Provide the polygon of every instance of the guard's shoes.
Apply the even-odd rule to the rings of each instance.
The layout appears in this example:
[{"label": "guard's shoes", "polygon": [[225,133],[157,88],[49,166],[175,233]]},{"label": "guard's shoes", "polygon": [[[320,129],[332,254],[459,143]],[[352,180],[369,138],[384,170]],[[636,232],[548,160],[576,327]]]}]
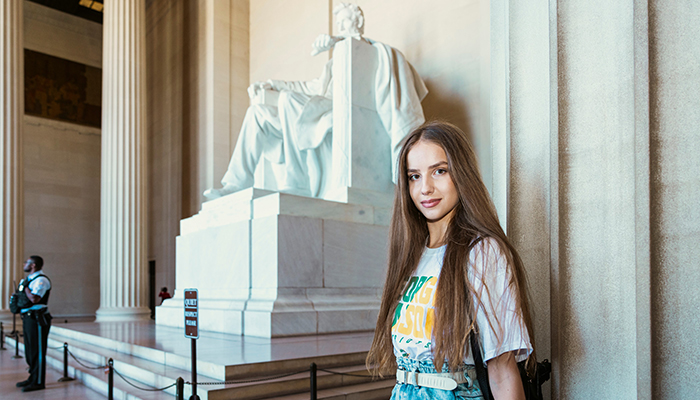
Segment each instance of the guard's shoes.
[{"label": "guard's shoes", "polygon": [[26,380],[16,383],[16,387],[22,388],[23,387],[29,386],[31,382],[28,378],[27,380]]},{"label": "guard's shoes", "polygon": [[34,391],[41,390],[45,389],[45,385],[41,384],[43,385],[29,385],[22,388],[22,392],[29,392]]}]

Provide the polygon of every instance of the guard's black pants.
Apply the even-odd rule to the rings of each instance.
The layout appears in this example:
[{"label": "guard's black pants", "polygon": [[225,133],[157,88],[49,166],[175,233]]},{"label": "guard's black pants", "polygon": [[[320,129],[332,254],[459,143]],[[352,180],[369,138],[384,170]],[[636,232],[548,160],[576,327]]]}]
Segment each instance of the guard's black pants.
[{"label": "guard's black pants", "polygon": [[[44,385],[46,373],[46,359],[47,343],[50,326],[50,318],[47,326],[40,326],[34,315],[22,315],[24,337],[25,353],[26,362],[29,366],[30,378],[29,376],[30,385]],[[39,328],[41,328],[41,339],[39,336]]]}]

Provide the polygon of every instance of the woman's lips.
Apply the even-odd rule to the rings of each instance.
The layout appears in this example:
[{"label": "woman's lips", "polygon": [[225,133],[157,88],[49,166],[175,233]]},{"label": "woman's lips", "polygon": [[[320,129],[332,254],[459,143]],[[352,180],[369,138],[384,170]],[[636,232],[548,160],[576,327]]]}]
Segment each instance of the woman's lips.
[{"label": "woman's lips", "polygon": [[440,199],[433,199],[431,200],[426,200],[421,202],[422,206],[426,208],[432,208],[436,206],[442,200]]}]

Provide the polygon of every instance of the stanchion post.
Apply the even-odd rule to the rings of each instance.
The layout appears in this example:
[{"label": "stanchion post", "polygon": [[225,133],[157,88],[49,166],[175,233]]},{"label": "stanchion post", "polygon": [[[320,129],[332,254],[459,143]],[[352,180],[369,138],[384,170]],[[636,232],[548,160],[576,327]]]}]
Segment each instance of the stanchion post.
[{"label": "stanchion post", "polygon": [[311,363],[310,368],[310,399],[313,400],[317,400],[317,366],[315,363]]},{"label": "stanchion post", "polygon": [[19,344],[19,332],[17,331],[15,331],[15,355],[12,356],[13,359],[17,359],[22,358],[19,354],[18,346]]},{"label": "stanchion post", "polygon": [[59,382],[71,381],[75,379],[70,377],[68,375],[68,345],[65,341],[63,347],[63,377],[58,380],[58,382]]},{"label": "stanchion post", "polygon": [[0,323],[0,350],[6,350],[5,345],[4,347],[5,337],[3,324],[1,321]]},{"label": "stanchion post", "polygon": [[114,399],[113,394],[113,377],[114,371],[113,364],[113,360],[111,357],[108,361],[108,400],[112,400]]},{"label": "stanchion post", "polygon": [[176,381],[176,400],[184,400],[184,380],[182,377],[178,377]]},{"label": "stanchion post", "polygon": [[197,373],[196,362],[197,364],[196,355],[196,339],[191,339],[191,361],[192,365],[191,368],[191,373],[192,377],[191,378],[192,394],[188,400],[200,400],[199,396],[198,396],[196,391],[197,387]]}]

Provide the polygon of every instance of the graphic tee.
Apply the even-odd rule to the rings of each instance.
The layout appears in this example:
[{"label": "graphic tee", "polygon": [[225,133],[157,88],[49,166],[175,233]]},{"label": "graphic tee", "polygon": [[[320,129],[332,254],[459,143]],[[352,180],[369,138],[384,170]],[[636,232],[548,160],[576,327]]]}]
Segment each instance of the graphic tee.
[{"label": "graphic tee", "polygon": [[[483,349],[483,360],[487,361],[509,351],[514,351],[517,362],[527,358],[532,351],[530,340],[521,318],[516,312],[515,301],[508,283],[511,276],[506,259],[495,240],[487,238],[475,245],[469,256],[469,280],[476,293],[472,300],[476,304],[482,299],[476,313],[480,339]],[[394,314],[392,325],[392,339],[395,356],[421,360],[432,359],[432,334],[435,311],[434,304],[435,293],[444,257],[446,246],[433,249],[425,248],[416,270],[406,284]],[[468,354],[464,362],[469,365],[474,365],[472,355]]]}]

